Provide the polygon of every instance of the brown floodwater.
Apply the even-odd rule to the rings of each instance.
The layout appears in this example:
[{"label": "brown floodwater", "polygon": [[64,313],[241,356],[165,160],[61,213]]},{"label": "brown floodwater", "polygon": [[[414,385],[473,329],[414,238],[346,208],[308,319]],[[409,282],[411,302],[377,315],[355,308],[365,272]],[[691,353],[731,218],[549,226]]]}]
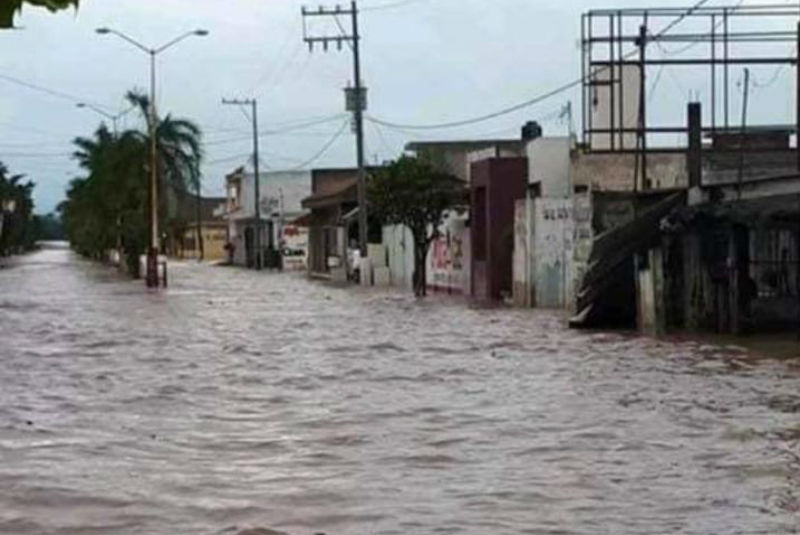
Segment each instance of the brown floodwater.
[{"label": "brown floodwater", "polygon": [[0,534],[236,533],[256,526],[296,534],[666,534],[779,534],[800,532],[800,370],[795,359],[760,358],[735,345],[685,339],[654,340],[623,333],[585,333],[566,330],[562,317],[552,312],[473,308],[459,300],[432,298],[421,303],[400,292],[334,288],[290,274],[260,273],[188,263],[172,263],[170,290],[157,293],[60,248],[49,247],[0,268]]}]

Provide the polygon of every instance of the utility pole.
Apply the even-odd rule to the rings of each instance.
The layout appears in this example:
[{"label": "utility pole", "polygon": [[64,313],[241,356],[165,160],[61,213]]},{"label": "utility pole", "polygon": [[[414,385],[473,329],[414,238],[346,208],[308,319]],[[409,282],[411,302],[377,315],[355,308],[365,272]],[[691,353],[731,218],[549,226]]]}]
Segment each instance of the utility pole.
[{"label": "utility pole", "polygon": [[[352,0],[350,9],[343,9],[338,5],[334,8],[326,8],[321,6],[315,10],[303,7],[302,11],[304,26],[304,40],[309,46],[309,52],[313,51],[315,43],[321,43],[326,52],[330,43],[335,43],[340,51],[343,43],[347,43],[353,51],[354,88],[346,90],[348,111],[353,111],[356,140],[356,149],[358,172],[357,182],[358,186],[359,228],[359,246],[362,259],[367,256],[367,243],[368,235],[365,173],[364,162],[364,142],[363,113],[366,108],[366,89],[362,85],[360,66],[360,38],[358,24],[358,12],[356,0]],[[337,36],[309,36],[305,22],[308,17],[334,17],[341,33]],[[351,35],[346,34],[338,19],[339,15],[350,15],[352,23]]]},{"label": "utility pole", "polygon": [[740,133],[739,148],[740,153],[739,158],[737,189],[737,197],[741,201],[741,189],[743,180],[744,170],[745,156],[747,133],[747,115],[749,95],[750,77],[750,72],[748,68],[744,68],[744,75],[743,100],[741,129]]},{"label": "utility pole", "polygon": [[253,148],[254,170],[254,196],[255,220],[254,245],[256,253],[255,256],[255,270],[261,270],[263,266],[261,241],[262,233],[262,227],[260,193],[259,148],[258,119],[257,111],[258,105],[256,99],[222,99],[223,105],[251,106],[251,119],[253,130]]},{"label": "utility pole", "polygon": [[[158,194],[158,148],[156,138],[157,131],[156,90],[156,59],[157,55],[187,38],[193,36],[208,36],[208,30],[199,29],[185,33],[157,48],[150,48],[121,32],[107,27],[97,28],[96,33],[103,35],[113,34],[122,39],[149,55],[150,63],[150,91],[148,113],[148,131],[150,150],[150,157],[148,191],[149,233],[146,268],[146,283],[148,287],[159,287],[158,265],[159,243]],[[166,263],[164,281],[166,286]]]}]

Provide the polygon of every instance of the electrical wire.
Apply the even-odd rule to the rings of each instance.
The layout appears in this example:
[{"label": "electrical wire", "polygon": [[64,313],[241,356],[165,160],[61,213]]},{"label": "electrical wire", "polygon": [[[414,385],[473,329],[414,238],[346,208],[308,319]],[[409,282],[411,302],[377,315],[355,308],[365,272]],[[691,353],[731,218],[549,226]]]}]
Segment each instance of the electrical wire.
[{"label": "electrical wire", "polygon": [[[13,84],[49,95],[58,98],[70,101],[74,103],[89,102],[88,100],[71,94],[48,88],[37,84],[25,81],[15,77],[4,74],[0,74],[0,79],[4,80]],[[97,106],[103,108],[103,106]]]},{"label": "electrical wire", "polygon": [[232,156],[226,157],[221,158],[204,162],[205,165],[215,165],[223,163],[227,163],[232,161],[251,157],[251,152],[246,152],[248,153],[243,153]]},{"label": "electrical wire", "polygon": [[[259,132],[258,137],[274,136],[286,134],[305,129],[310,127],[328,123],[341,119],[345,114],[339,114],[309,121],[280,129],[272,130],[267,130]],[[247,136],[243,135],[238,137],[211,141],[203,143],[206,146],[212,146],[239,142],[251,139],[252,135]]]},{"label": "electrical wire", "polygon": [[[667,56],[674,56],[682,54],[702,43],[702,41],[696,41],[688,44],[678,49],[670,51],[663,46],[659,41],[655,41],[661,52]],[[733,6],[729,9],[729,13],[734,13],[744,4],[745,0],[739,0],[738,3]],[[713,26],[714,32],[723,25],[725,21],[722,19]]]},{"label": "electrical wire", "polygon": [[344,121],[339,129],[321,148],[316,154],[293,169],[294,170],[300,170],[306,168],[325,154],[329,149],[338,139],[342,134],[350,123],[349,119]]},{"label": "electrical wire", "polygon": [[424,2],[430,0],[398,0],[398,1],[381,4],[377,4],[372,6],[368,6],[360,8],[361,12],[377,11],[402,7],[412,4]]},{"label": "electrical wire", "polygon": [[[381,125],[410,130],[431,130],[453,128],[487,121],[499,117],[530,107],[581,85],[586,81],[591,79],[601,72],[611,67],[603,67],[603,68],[571,82],[562,85],[550,91],[520,103],[495,112],[467,119],[437,124],[420,125],[402,124],[388,121],[373,117],[370,119]],[[701,0],[688,9],[655,35],[656,38],[663,36],[697,10],[705,5],[710,0]],[[638,53],[637,49],[633,50],[622,58],[626,59]]]}]

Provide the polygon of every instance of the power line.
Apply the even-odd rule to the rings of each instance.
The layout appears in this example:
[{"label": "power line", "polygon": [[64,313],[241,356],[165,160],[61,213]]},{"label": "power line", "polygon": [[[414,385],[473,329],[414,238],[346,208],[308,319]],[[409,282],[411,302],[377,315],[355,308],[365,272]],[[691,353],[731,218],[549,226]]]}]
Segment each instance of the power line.
[{"label": "power line", "polygon": [[491,113],[469,119],[438,124],[426,125],[405,125],[382,120],[374,117],[370,117],[371,120],[385,126],[411,130],[427,130],[451,128],[483,122],[532,106],[580,85],[584,82],[584,78],[579,79],[563,85],[551,91],[510,107]]},{"label": "power line", "polygon": [[[261,137],[286,134],[305,129],[310,127],[328,123],[341,119],[344,114],[336,114],[336,115],[314,120],[311,120],[281,129],[271,130],[267,130],[259,132],[258,136]],[[216,140],[204,143],[204,145],[209,146],[219,145],[233,143],[251,139],[251,136],[239,136],[234,138]]]},{"label": "power line", "polygon": [[[71,101],[75,103],[86,102],[91,102],[91,101],[71,94],[52,89],[11,76],[4,74],[0,74],[0,79],[4,80],[10,83],[49,95],[58,98]],[[99,107],[103,108],[105,107],[95,104]]]},{"label": "power line", "polygon": [[214,165],[222,163],[225,163],[244,158],[249,158],[253,154],[249,152],[247,153],[237,154],[237,155],[211,160],[204,163],[207,165]]},{"label": "power line", "polygon": [[402,7],[413,4],[422,2],[430,0],[398,0],[398,1],[379,4],[373,6],[369,6],[360,8],[360,10],[364,12],[373,11],[377,11]]},{"label": "power line", "polygon": [[322,147],[316,154],[293,169],[295,170],[300,170],[309,166],[325,154],[328,150],[338,139],[342,134],[350,122],[349,119],[344,121],[339,129]]},{"label": "power line", "polygon": [[[578,79],[560,86],[548,92],[512,106],[487,114],[468,119],[437,124],[421,125],[412,125],[395,123],[372,117],[371,120],[385,126],[411,130],[430,130],[452,128],[483,122],[530,107],[581,85],[601,72],[611,68],[607,66]],[[697,10],[705,5],[710,0],[701,0],[688,9],[653,37],[660,38]],[[638,53],[637,49],[633,50],[622,58],[626,59]]]}]

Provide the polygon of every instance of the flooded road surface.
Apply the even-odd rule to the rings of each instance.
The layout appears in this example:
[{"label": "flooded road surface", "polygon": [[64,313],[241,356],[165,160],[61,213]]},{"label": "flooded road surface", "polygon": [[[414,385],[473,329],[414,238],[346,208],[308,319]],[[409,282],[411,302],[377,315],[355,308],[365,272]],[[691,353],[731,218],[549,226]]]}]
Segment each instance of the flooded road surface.
[{"label": "flooded road surface", "polygon": [[330,288],[298,277],[174,263],[170,291],[155,294],[103,267],[84,262],[63,249],[48,249],[13,262],[0,276],[0,534],[235,533],[256,526],[296,534],[522,533],[543,534],[780,534],[800,531],[800,369],[789,361],[751,360],[741,350],[688,341],[655,341],[626,335],[577,333],[565,329],[559,316],[545,312],[471,309],[456,301],[431,299],[422,304],[400,293]]}]

